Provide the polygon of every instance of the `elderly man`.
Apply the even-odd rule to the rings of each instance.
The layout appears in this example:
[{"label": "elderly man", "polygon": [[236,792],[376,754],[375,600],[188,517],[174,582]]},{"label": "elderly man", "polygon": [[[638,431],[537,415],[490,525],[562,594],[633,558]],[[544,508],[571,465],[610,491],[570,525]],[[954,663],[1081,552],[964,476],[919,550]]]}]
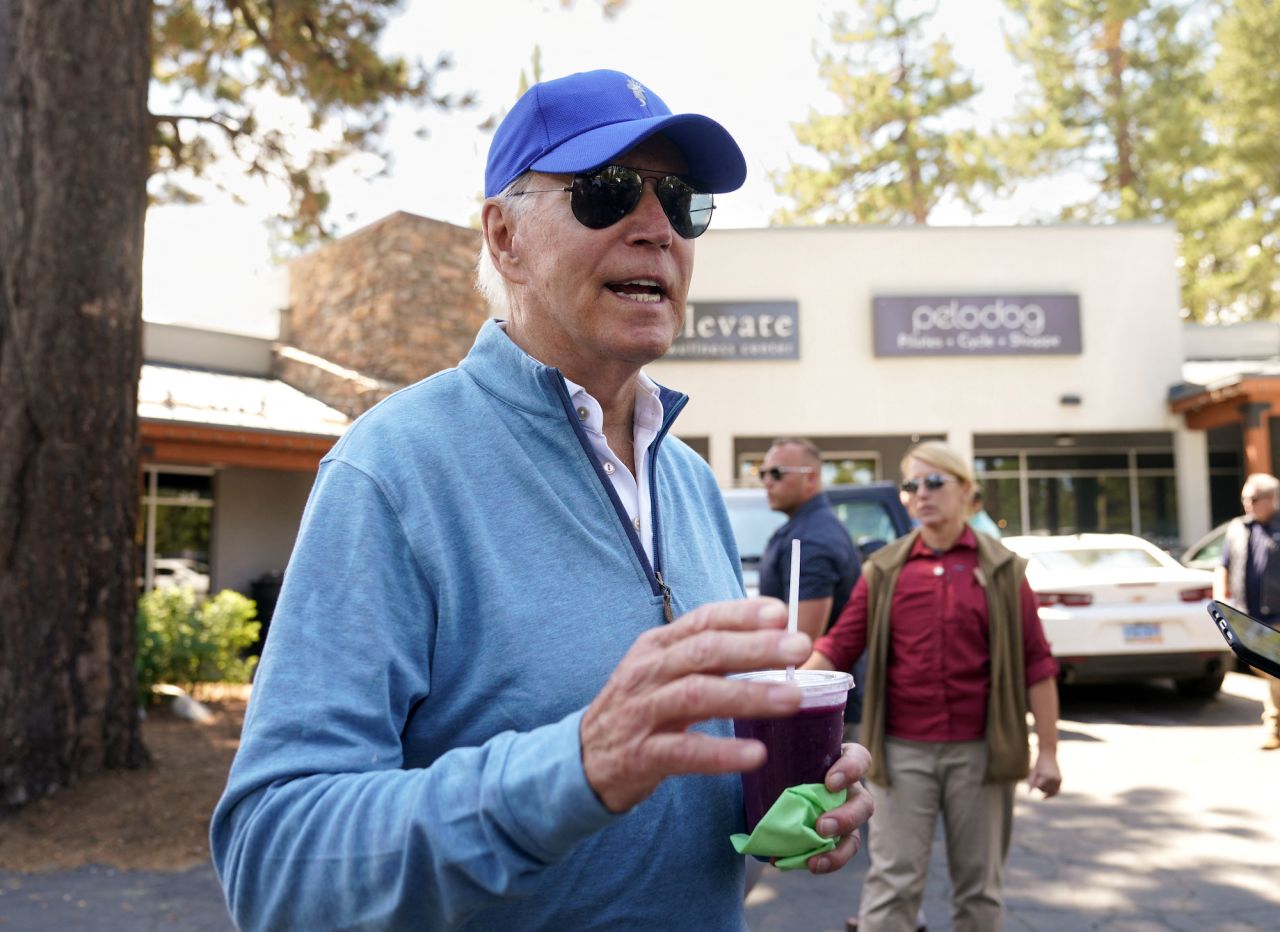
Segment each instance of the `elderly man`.
[{"label": "elderly man", "polygon": [[[798,691],[725,679],[725,673],[801,662],[810,639],[785,633],[785,608],[772,599],[741,600],[739,565],[723,503],[706,464],[668,433],[686,397],[652,382],[640,369],[666,351],[682,324],[696,238],[710,222],[713,194],[739,187],[746,165],[730,134],[706,116],[672,114],[652,90],[623,74],[598,70],[536,85],[521,98],[494,135],[486,170],[481,269],[487,292],[502,295],[507,320],[487,322],[461,364],[390,397],[355,423],[322,463],[284,584],[235,763],[211,829],[214,858],[236,921],[248,928],[465,928],[470,929],[743,928],[743,864],[727,837],[742,828],[740,773],[763,763],[762,744],[732,738],[730,716],[785,716],[799,709]],[[817,831],[843,841],[807,864],[817,874],[846,864],[872,806],[857,785],[870,756],[852,744],[826,775],[828,789],[849,789],[849,800],[818,819]]]},{"label": "elderly man", "polygon": [[771,508],[789,518],[769,539],[761,562],[759,593],[789,601],[792,539],[802,541],[797,614],[799,629],[816,640],[839,615],[860,572],[860,560],[848,532],[833,511],[822,489],[820,450],[810,441],[799,438],[778,438],[768,450],[759,472]]},{"label": "elderly man", "polygon": [[[1228,525],[1221,565],[1216,572],[1215,598],[1232,603],[1253,617],[1274,627],[1280,627],[1280,518],[1277,514],[1277,493],[1280,481],[1273,475],[1259,473],[1248,476],[1242,490],[1243,517],[1236,518]],[[1261,748],[1266,751],[1280,749],[1280,680],[1263,673],[1268,682],[1268,692],[1264,698],[1262,718],[1265,732]]]}]

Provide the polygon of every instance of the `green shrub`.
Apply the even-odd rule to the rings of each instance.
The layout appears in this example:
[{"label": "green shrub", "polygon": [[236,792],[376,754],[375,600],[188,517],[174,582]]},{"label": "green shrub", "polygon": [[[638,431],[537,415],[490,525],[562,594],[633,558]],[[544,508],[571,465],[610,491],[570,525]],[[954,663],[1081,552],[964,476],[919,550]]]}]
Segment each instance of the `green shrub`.
[{"label": "green shrub", "polygon": [[199,682],[221,681],[245,683],[250,680],[258,658],[244,656],[244,652],[258,640],[261,624],[256,620],[256,603],[233,590],[224,590],[211,599],[199,600],[190,588],[167,588],[150,591],[140,598],[137,619],[137,667],[139,692],[144,701],[149,699],[152,686],[165,682],[189,689]]}]

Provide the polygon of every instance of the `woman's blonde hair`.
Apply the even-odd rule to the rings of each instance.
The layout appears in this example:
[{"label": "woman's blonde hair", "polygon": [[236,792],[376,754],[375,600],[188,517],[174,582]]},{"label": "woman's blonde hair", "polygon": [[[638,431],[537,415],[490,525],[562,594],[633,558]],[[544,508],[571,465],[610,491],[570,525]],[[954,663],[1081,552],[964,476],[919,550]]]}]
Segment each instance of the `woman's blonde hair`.
[{"label": "woman's blonde hair", "polygon": [[917,459],[957,477],[963,485],[971,489],[976,485],[974,474],[967,460],[951,445],[939,440],[929,440],[917,444],[908,450],[900,464],[902,475],[906,476],[910,460]]}]

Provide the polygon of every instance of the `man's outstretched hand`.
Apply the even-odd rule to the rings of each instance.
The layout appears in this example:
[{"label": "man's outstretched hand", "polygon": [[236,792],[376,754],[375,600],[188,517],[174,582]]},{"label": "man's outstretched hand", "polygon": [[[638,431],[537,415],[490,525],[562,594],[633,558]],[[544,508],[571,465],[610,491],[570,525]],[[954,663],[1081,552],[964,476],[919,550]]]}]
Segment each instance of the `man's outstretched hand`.
[{"label": "man's outstretched hand", "polygon": [[[799,687],[725,679],[728,673],[799,665],[810,655],[811,643],[807,635],[786,632],[786,607],[776,599],[761,598],[707,604],[664,626],[647,631],[638,638],[584,714],[579,731],[586,778],[603,804],[612,812],[624,812],[648,797],[665,777],[681,774],[712,774],[752,770],[764,763],[765,751],[761,742],[751,739],[719,738],[688,730],[692,724],[709,719],[785,717],[798,711],[802,696]],[[852,787],[860,773],[858,758],[841,757],[830,773],[845,773]],[[851,810],[837,819],[850,824],[856,814]]]}]

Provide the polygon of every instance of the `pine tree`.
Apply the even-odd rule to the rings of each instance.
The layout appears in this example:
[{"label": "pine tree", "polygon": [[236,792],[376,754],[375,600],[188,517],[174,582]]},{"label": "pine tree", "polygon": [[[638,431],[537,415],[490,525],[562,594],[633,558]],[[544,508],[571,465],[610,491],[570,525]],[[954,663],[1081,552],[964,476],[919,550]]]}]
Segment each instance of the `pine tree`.
[{"label": "pine tree", "polygon": [[89,7],[73,0],[0,0],[0,406],[0,813],[46,795],[98,769],[141,765],[148,758],[140,739],[134,687],[135,527],[138,497],[136,396],[141,351],[140,282],[148,155],[148,0],[119,0]]},{"label": "pine tree", "polygon": [[[242,158],[251,173],[276,174],[293,189],[292,230],[300,239],[322,234],[326,197],[320,172],[348,152],[375,147],[389,101],[429,99],[432,70],[381,55],[376,48],[394,0],[112,0],[0,0],[0,815],[101,769],[140,766],[147,758],[139,733],[134,684],[138,485],[137,392],[141,351],[142,237],[150,176],[179,189],[223,150]],[[260,123],[254,108],[265,91],[297,99],[310,110],[313,126],[333,132],[299,156],[283,131]],[[149,112],[148,98],[169,101],[173,111]]]},{"label": "pine tree", "polygon": [[793,125],[798,143],[811,148],[825,165],[794,164],[773,178],[776,190],[793,201],[793,206],[777,213],[775,222],[925,223],[943,198],[953,198],[975,209],[979,193],[999,189],[1002,177],[986,140],[974,128],[963,126],[963,108],[980,90],[957,66],[948,43],[939,39],[926,47],[922,36],[927,14],[904,15],[897,0],[875,0],[862,22],[852,26],[842,13],[832,21],[832,47],[820,56],[820,73],[839,102],[837,113],[811,112],[807,122]]},{"label": "pine tree", "polygon": [[1220,322],[1280,317],[1280,6],[1273,0],[1236,0],[1217,24],[1218,57],[1211,74],[1215,97],[1209,121],[1220,144],[1204,180],[1199,185],[1202,198],[1183,218],[1184,305],[1192,319]]},{"label": "pine tree", "polygon": [[[161,200],[184,202],[195,198],[196,182],[216,160],[239,160],[249,176],[268,177],[288,186],[291,209],[276,220],[284,239],[300,246],[333,233],[325,214],[330,202],[324,172],[353,153],[384,155],[379,146],[392,102],[421,102],[447,108],[472,104],[471,95],[445,96],[432,91],[435,78],[452,64],[444,53],[429,67],[397,56],[383,56],[377,47],[390,15],[402,0],[170,0],[155,0],[152,11],[154,52],[152,97],[164,109],[152,113],[153,194]],[[302,103],[309,124],[302,134],[268,122],[261,115],[279,109],[281,99]]]},{"label": "pine tree", "polygon": [[1010,39],[1010,50],[1031,70],[1034,92],[1013,119],[1013,132],[1003,153],[1008,167],[1025,176],[1049,175],[1067,169],[1083,170],[1098,185],[1098,196],[1062,209],[1064,219],[1091,220],[1174,219],[1186,205],[1212,152],[1205,131],[1206,78],[1205,37],[1188,15],[1196,0],[1005,0],[1021,26]]}]

